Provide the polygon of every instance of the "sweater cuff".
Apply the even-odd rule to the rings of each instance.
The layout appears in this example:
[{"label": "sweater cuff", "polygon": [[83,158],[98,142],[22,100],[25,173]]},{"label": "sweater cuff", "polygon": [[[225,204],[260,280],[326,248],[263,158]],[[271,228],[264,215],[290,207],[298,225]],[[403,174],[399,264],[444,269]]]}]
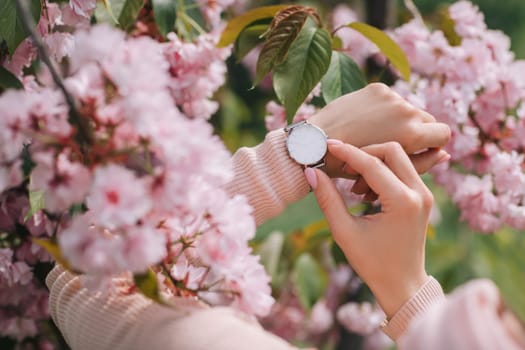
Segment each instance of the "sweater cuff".
[{"label": "sweater cuff", "polygon": [[414,295],[398,310],[390,320],[385,319],[381,325],[382,331],[394,341],[400,337],[405,332],[413,318],[425,312],[434,304],[445,299],[444,293],[441,286],[437,280],[430,275],[427,280],[415,295]]},{"label": "sweater cuff", "polygon": [[234,178],[224,187],[230,195],[242,194],[247,195],[249,202],[253,207],[256,224],[259,225],[282,212],[288,204],[295,202],[308,194],[310,187],[306,181],[302,167],[289,157],[286,147],[286,133],[280,129],[268,133],[263,143],[253,148],[243,147],[236,152],[233,157]]}]

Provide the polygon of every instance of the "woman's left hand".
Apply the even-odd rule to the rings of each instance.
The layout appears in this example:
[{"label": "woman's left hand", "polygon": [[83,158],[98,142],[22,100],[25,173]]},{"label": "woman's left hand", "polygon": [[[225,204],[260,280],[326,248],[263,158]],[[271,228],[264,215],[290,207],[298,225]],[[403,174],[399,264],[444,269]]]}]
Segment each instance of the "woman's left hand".
[{"label": "woman's left hand", "polygon": [[[369,145],[392,141],[398,142],[409,156],[419,174],[423,173],[437,163],[444,160],[448,155],[438,150],[449,141],[451,134],[450,129],[445,123],[438,123],[432,115],[415,107],[387,86],[380,83],[373,83],[360,90],[340,97],[330,103],[309,119],[311,123],[320,127],[326,132],[329,138],[340,140],[360,148]],[[325,170],[330,177],[349,177],[348,173],[341,170],[344,163],[329,154],[326,160]],[[363,192],[369,188],[363,182],[360,186]]]}]

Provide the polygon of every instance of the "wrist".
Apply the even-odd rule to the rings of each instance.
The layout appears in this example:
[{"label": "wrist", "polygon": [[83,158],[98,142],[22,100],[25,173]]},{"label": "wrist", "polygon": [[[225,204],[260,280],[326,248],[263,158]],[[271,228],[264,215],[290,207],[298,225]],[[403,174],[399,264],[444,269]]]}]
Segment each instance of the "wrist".
[{"label": "wrist", "polygon": [[382,308],[388,319],[392,318],[402,307],[405,304],[415,295],[420,291],[423,286],[428,282],[430,278],[424,270],[410,279],[402,279],[385,284],[382,284],[379,288],[375,288],[373,291],[378,303]]},{"label": "wrist", "polygon": [[414,318],[424,313],[435,304],[444,300],[445,296],[439,282],[429,275],[426,281],[410,299],[404,303],[394,315],[385,319],[381,325],[382,331],[388,336],[395,341],[406,331],[409,325]]}]

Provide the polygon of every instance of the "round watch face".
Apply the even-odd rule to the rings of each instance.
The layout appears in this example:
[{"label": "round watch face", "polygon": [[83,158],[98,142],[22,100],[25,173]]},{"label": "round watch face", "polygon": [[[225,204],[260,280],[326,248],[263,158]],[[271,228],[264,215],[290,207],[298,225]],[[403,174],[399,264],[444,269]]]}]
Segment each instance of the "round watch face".
[{"label": "round watch face", "polygon": [[292,128],[287,139],[287,146],[290,156],[299,163],[305,165],[313,165],[319,163],[324,157],[327,151],[327,142],[326,144],[327,137],[321,129],[313,125],[305,123]]}]

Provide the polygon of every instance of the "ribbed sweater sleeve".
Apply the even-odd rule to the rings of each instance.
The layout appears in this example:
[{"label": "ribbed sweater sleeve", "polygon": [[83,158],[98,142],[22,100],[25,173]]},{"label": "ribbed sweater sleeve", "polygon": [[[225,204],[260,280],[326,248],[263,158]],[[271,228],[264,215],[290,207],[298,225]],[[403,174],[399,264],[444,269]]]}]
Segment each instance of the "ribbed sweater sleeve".
[{"label": "ribbed sweater sleeve", "polygon": [[109,296],[89,291],[80,286],[79,277],[71,274],[57,265],[49,274],[46,281],[50,289],[50,300],[49,304],[52,317],[70,347],[74,350],[167,350],[171,349],[184,350],[243,350],[247,349],[262,350],[268,349],[283,350],[293,350],[291,346],[280,338],[264,331],[257,322],[235,312],[232,308],[220,307],[211,308],[191,300],[180,298],[173,301],[173,306],[164,306],[157,304],[137,293],[125,296]]},{"label": "ribbed sweater sleeve", "polygon": [[417,293],[408,300],[394,315],[390,320],[385,320],[381,326],[384,333],[394,340],[399,339],[406,331],[412,319],[425,312],[433,305],[443,300],[445,296],[439,282],[430,276],[424,285],[419,289]]},{"label": "ribbed sweater sleeve", "polygon": [[267,134],[264,142],[253,148],[242,147],[233,156],[234,179],[225,187],[230,194],[243,194],[247,196],[250,203],[254,209],[254,214],[257,225],[279,214],[290,204],[304,197],[310,190],[303,173],[303,169],[289,157],[285,146],[286,136],[284,130],[276,130]]}]

